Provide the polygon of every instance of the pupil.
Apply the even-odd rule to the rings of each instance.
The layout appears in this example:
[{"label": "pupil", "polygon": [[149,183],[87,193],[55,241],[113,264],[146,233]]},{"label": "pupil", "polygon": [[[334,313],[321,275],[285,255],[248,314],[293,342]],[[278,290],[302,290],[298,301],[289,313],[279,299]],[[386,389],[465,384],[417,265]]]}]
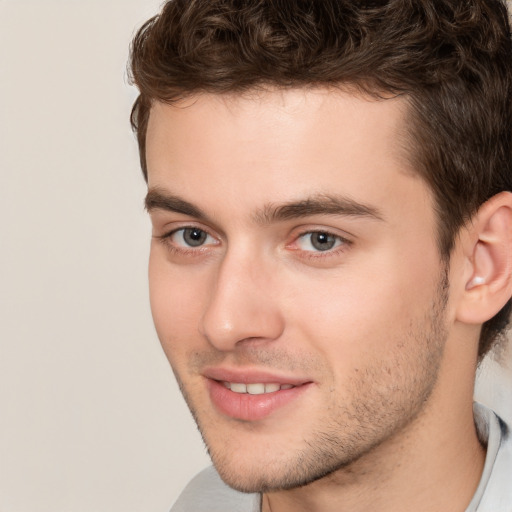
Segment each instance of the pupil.
[{"label": "pupil", "polygon": [[324,251],[331,249],[335,244],[335,237],[326,233],[318,232],[320,233],[313,233],[311,239],[312,244],[317,250]]},{"label": "pupil", "polygon": [[206,233],[199,229],[186,229],[183,236],[186,243],[190,246],[199,246],[203,244],[206,239]]}]

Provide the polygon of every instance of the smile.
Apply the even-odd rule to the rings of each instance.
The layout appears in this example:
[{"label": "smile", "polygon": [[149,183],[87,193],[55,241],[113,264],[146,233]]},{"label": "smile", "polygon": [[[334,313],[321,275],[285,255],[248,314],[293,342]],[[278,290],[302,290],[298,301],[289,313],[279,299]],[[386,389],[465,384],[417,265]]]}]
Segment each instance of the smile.
[{"label": "smile", "polygon": [[293,384],[289,382],[281,383],[266,378],[267,382],[237,382],[237,379],[228,380],[207,378],[206,384],[211,402],[215,409],[223,415],[233,419],[247,421],[258,421],[274,415],[280,411],[288,411],[288,415],[294,410],[290,408],[291,403],[295,402],[312,388],[313,383],[310,381]]},{"label": "smile", "polygon": [[296,387],[290,384],[266,383],[237,383],[225,381],[221,383],[228,389],[235,393],[257,395],[272,393],[282,390],[287,390]]}]

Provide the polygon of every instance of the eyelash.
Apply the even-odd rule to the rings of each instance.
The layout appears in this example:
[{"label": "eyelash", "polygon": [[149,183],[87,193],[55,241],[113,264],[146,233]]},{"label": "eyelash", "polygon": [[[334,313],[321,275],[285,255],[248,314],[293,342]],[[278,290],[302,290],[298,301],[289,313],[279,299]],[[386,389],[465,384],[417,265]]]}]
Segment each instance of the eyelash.
[{"label": "eyelash", "polygon": [[177,255],[190,256],[198,256],[204,253],[207,246],[203,245],[196,247],[179,247],[172,243],[172,237],[181,231],[185,232],[187,230],[196,230],[206,234],[207,237],[215,238],[207,231],[203,229],[196,226],[182,226],[184,227],[177,228],[169,232],[162,235],[155,236],[170,252]]},{"label": "eyelash", "polygon": [[320,234],[335,238],[337,244],[333,248],[327,249],[323,251],[319,250],[303,250],[299,248],[292,250],[300,251],[303,258],[313,259],[317,260],[336,256],[342,253],[349,248],[352,243],[352,241],[338,234],[330,232],[331,231],[320,229],[315,230],[309,230],[299,233],[291,244],[297,244],[299,240],[309,235]]},{"label": "eyelash", "polygon": [[[302,258],[314,259],[318,259],[330,257],[337,255],[343,252],[352,245],[352,241],[340,235],[321,229],[303,231],[296,236],[291,244],[287,244],[286,247],[302,253]],[[203,254],[208,246],[208,244],[195,247],[179,247],[172,243],[171,238],[181,231],[191,230],[195,229],[204,233],[208,237],[215,239],[209,232],[201,228],[194,226],[183,226],[162,235],[154,236],[159,239],[169,251],[175,254],[185,256],[199,256]],[[335,237],[337,245],[332,248],[324,251],[319,250],[313,251],[303,250],[299,248],[291,248],[292,244],[297,244],[298,241],[308,235],[313,235],[316,234],[324,234],[330,237]]]}]

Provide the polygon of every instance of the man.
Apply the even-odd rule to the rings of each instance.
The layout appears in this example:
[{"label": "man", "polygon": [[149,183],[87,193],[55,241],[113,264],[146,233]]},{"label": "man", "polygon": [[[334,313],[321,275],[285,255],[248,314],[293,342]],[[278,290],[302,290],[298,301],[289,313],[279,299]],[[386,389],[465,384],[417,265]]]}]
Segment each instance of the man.
[{"label": "man", "polygon": [[172,0],[140,30],[133,42],[131,70],[140,94],[132,114],[148,189],[146,204],[153,226],[149,273],[151,304],[157,333],[215,465],[190,483],[172,511],[393,511],[512,511],[512,449],[509,427],[492,411],[472,402],[476,365],[501,338],[508,321],[512,291],[512,199],[511,148],[512,50],[506,7],[499,0],[381,0],[377,1],[309,0]]}]

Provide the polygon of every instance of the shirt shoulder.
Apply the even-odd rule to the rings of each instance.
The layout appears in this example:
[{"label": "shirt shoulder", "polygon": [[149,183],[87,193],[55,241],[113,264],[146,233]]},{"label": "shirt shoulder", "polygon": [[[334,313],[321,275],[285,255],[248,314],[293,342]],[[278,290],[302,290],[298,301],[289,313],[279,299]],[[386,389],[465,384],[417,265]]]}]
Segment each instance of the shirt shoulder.
[{"label": "shirt shoulder", "polygon": [[208,467],[193,478],[181,493],[170,512],[260,512],[260,495],[242,493],[231,488],[223,482],[213,467]]}]

